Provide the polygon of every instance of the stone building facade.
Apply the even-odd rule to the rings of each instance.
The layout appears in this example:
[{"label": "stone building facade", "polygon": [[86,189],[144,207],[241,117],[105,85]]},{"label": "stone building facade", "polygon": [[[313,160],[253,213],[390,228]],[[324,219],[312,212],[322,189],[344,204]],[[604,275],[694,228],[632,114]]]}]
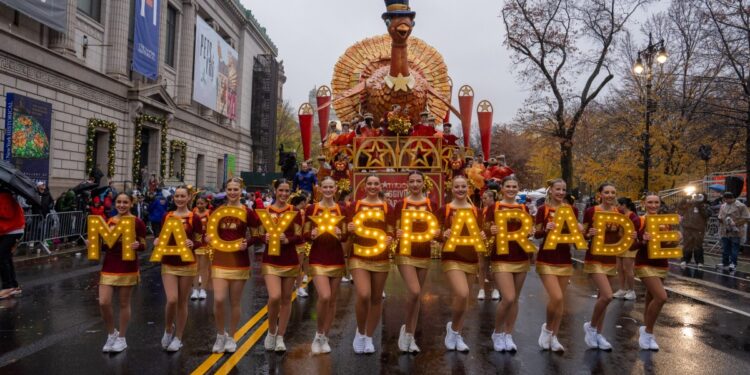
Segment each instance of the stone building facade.
[{"label": "stone building facade", "polygon": [[[134,0],[67,0],[67,33],[58,32],[7,5],[0,5],[0,92],[0,106],[4,107],[6,94],[13,93],[51,103],[52,109],[49,185],[55,195],[87,178],[87,166],[98,165],[106,175],[113,155],[114,173],[110,178],[118,189],[131,189],[144,174],[141,167],[165,180],[182,180],[188,184],[217,188],[226,180],[225,160],[234,160],[235,167],[231,174],[261,169],[260,164],[274,165],[273,142],[265,138],[258,146],[252,136],[251,123],[274,130],[276,112],[275,101],[279,100],[284,79],[282,65],[277,59],[277,49],[249,11],[242,7],[237,0],[153,0],[160,8],[159,78],[152,81],[131,71]],[[231,120],[193,100],[193,75],[196,16],[205,21],[239,54],[237,106],[236,118]],[[253,88],[263,86],[253,75],[260,61],[273,64],[275,82],[268,93]],[[274,106],[254,106],[253,93],[262,94],[274,100]],[[110,134],[114,131],[116,135],[114,145]],[[94,147],[86,147],[91,138]],[[0,118],[4,123],[5,107]],[[252,117],[264,118],[260,122]]]}]

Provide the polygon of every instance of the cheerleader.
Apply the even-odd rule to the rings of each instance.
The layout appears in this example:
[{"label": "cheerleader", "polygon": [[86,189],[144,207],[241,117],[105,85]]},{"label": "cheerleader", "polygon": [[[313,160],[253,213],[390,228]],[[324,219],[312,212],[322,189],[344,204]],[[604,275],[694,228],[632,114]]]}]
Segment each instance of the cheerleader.
[{"label": "cheerleader", "polygon": [[[543,205],[538,207],[535,219],[535,232],[534,237],[541,240],[536,262],[536,269],[548,295],[548,301],[546,309],[546,322],[542,325],[538,343],[542,349],[560,352],[565,350],[557,338],[564,310],[564,296],[570,278],[573,272],[570,244],[559,244],[554,250],[544,250],[543,248],[548,232],[555,229],[554,216],[557,209],[563,206],[570,206],[564,201],[568,190],[565,181],[561,179],[555,179],[548,182],[547,196]],[[573,206],[574,216],[578,217],[578,210]],[[583,228],[579,224],[579,229]]]},{"label": "cheerleader", "polygon": [[[119,353],[128,348],[125,337],[131,314],[131,296],[132,290],[139,280],[139,273],[138,260],[126,261],[122,259],[122,246],[127,246],[136,251],[145,251],[146,226],[140,219],[135,218],[135,228],[137,240],[130,244],[122,244],[122,238],[110,249],[106,244],[100,245],[105,254],[101,271],[99,290],[99,307],[108,333],[108,337],[102,351],[106,353]],[[123,217],[132,217],[131,210],[135,198],[125,193],[120,193],[115,198],[116,215],[109,219],[107,223],[110,228],[114,227]],[[116,289],[119,293],[119,332],[114,326],[114,315],[112,303],[113,294]]]},{"label": "cheerleader", "polygon": [[662,281],[667,277],[669,264],[667,259],[650,259],[648,255],[648,242],[651,238],[651,234],[645,231],[646,218],[650,215],[657,215],[661,206],[660,197],[654,193],[647,193],[644,199],[646,214],[640,221],[639,230],[640,246],[635,259],[635,275],[640,278],[646,289],[644,309],[644,326],[639,327],[639,345],[642,350],[651,350],[658,351],[659,347],[653,334],[654,326],[663,306],[667,300],[667,295]]},{"label": "cheerleader", "polygon": [[334,201],[337,189],[336,183],[330,176],[325,176],[319,186],[322,197],[321,201],[307,207],[305,217],[309,218],[304,223],[303,237],[310,243],[309,267],[317,293],[316,309],[318,314],[317,319],[317,330],[311,348],[312,354],[331,353],[328,336],[335,314],[337,297],[340,284],[345,271],[345,267],[342,240],[345,234],[344,221],[340,221],[334,230],[333,234],[327,231],[322,233],[318,230],[316,223],[309,219],[326,211],[335,216],[343,216],[344,210]]},{"label": "cheerleader", "polygon": [[[444,344],[448,350],[468,351],[469,347],[465,343],[461,334],[464,322],[464,315],[468,307],[471,280],[475,277],[478,267],[478,256],[473,246],[458,245],[453,252],[447,252],[443,249],[441,258],[442,269],[448,280],[453,295],[452,308],[452,320],[446,324],[446,333]],[[468,198],[468,180],[462,176],[456,176],[452,182],[452,192],[453,200],[438,211],[438,219],[442,224],[444,241],[450,238],[453,219],[456,212],[461,209],[471,209],[481,228],[481,217]],[[483,242],[486,238],[484,232],[480,232]]]},{"label": "cheerleader", "polygon": [[207,297],[206,290],[203,285],[210,286],[210,250],[202,235],[205,233],[210,211],[207,207],[208,205],[207,199],[203,196],[199,196],[196,200],[193,212],[194,217],[200,220],[200,231],[198,231],[193,239],[195,251],[194,251],[197,258],[198,270],[198,276],[194,278],[193,285],[193,290],[191,296],[191,300],[204,299]]},{"label": "cheerleader", "polygon": [[[523,286],[527,273],[530,269],[530,255],[524,251],[517,242],[509,242],[509,253],[504,255],[498,255],[495,249],[490,250],[490,268],[496,288],[500,290],[502,298],[497,307],[495,319],[495,328],[491,337],[494,351],[508,351],[515,352],[517,348],[512,337],[513,328],[518,314],[518,296]],[[490,232],[494,237],[499,231],[494,219],[495,210],[519,210],[529,214],[526,205],[516,203],[516,196],[519,190],[519,186],[517,178],[511,175],[504,178],[501,182],[502,200],[485,212],[485,222],[490,224]],[[515,220],[508,223],[508,231],[515,231],[521,229],[521,223]],[[533,233],[526,233],[525,237]]]},{"label": "cheerleader", "polygon": [[[593,255],[590,249],[590,245],[584,260],[584,272],[588,274],[598,290],[598,297],[593,310],[591,320],[583,325],[585,335],[584,340],[588,348],[597,348],[601,350],[612,350],[612,346],[602,334],[604,321],[607,307],[613,298],[613,295],[610,278],[617,276],[616,257],[612,256]],[[600,204],[586,210],[584,217],[584,236],[590,241],[598,234],[598,230],[593,227],[594,212],[614,212],[621,213],[617,206],[616,189],[611,183],[604,183],[597,189],[600,199]],[[622,229],[619,225],[608,224],[605,230],[604,243],[609,244],[618,242],[622,235]]]},{"label": "cheerleader", "polygon": [[[188,294],[192,284],[198,273],[198,264],[194,261],[185,263],[179,255],[163,256],[161,270],[163,284],[166,296],[165,315],[165,331],[161,341],[162,348],[170,352],[176,352],[183,346],[181,341],[187,321],[188,311],[187,306]],[[202,236],[202,226],[199,219],[188,209],[189,194],[188,187],[180,186],[174,190],[173,199],[176,209],[167,213],[162,224],[162,229],[168,218],[175,217],[180,219],[186,233],[185,245],[192,250],[195,246],[194,238]],[[159,240],[158,235],[154,242],[154,246],[158,246]],[[175,246],[174,242],[169,244]]]},{"label": "cheerleader", "polygon": [[[361,256],[352,251],[349,260],[349,268],[353,278],[356,291],[355,311],[357,323],[357,331],[352,344],[355,354],[374,353],[375,350],[372,337],[382,315],[382,297],[390,266],[388,250],[378,255],[369,257]],[[393,226],[390,219],[392,209],[388,205],[381,197],[381,181],[377,175],[369,175],[365,180],[365,186],[366,198],[356,201],[350,208],[348,218],[347,232],[352,233],[350,239],[354,245],[373,246],[375,241],[371,239],[363,238],[355,234],[355,225],[352,218],[361,210],[382,210],[385,214],[386,221],[365,220],[363,224],[368,227],[379,229],[386,232],[386,249],[390,247],[393,240]]]},{"label": "cheerleader", "polygon": [[[406,286],[405,324],[401,326],[398,342],[398,346],[401,352],[411,352],[416,353],[420,351],[414,338],[420,307],[420,300],[431,260],[431,242],[412,243],[410,255],[396,255],[395,261]],[[436,212],[436,208],[429,198],[424,195],[425,182],[423,172],[413,171],[407,175],[409,195],[397,204],[394,210],[394,217],[397,218],[396,225],[396,237],[401,240],[404,236],[399,222],[403,210],[407,209],[431,212]],[[427,223],[415,222],[412,230],[422,232],[428,229]]]},{"label": "cheerleader", "polygon": [[[214,250],[211,268],[211,277],[214,295],[214,303],[213,310],[217,335],[216,340],[212,348],[213,353],[236,352],[237,345],[233,335],[236,331],[240,319],[242,291],[250,275],[250,258],[247,250],[248,246],[247,234],[249,229],[259,225],[256,213],[240,202],[243,179],[235,177],[227,181],[225,190],[227,202],[225,206],[246,210],[246,221],[231,217],[225,217],[218,224],[218,234],[222,240],[230,241],[242,239],[239,252],[226,252]],[[225,302],[229,298],[230,312],[229,330],[227,331],[225,325]],[[213,239],[207,236],[205,240],[210,241]]]},{"label": "cheerleader", "polygon": [[[308,273],[306,258],[308,257],[304,243],[301,242],[297,247],[298,262],[300,266],[300,271],[295,281],[296,292],[298,297],[304,298],[309,297],[304,285],[304,284],[308,282]],[[308,205],[308,200],[309,198],[306,192],[299,190],[298,192],[290,196],[289,202],[299,213],[302,228],[304,228],[306,212]]]},{"label": "cheerleader", "polygon": [[[634,265],[636,255],[640,246],[638,242],[636,240],[628,251],[617,256],[617,272],[620,285],[620,289],[613,294],[613,298],[623,298],[626,300],[636,300],[636,295],[634,289]],[[622,197],[617,199],[619,210],[632,221],[636,229],[640,227],[640,219],[637,214],[635,205],[630,198]]]},{"label": "cheerleader", "polygon": [[269,255],[269,246],[270,234],[266,233],[263,227],[259,227],[261,239],[267,244],[262,257],[262,273],[268,293],[268,331],[264,343],[265,350],[280,352],[287,351],[283,338],[286,331],[291,312],[291,303],[295,280],[301,271],[296,248],[302,239],[302,221],[301,216],[294,206],[288,203],[291,191],[291,185],[285,178],[274,181],[275,199],[274,203],[267,208],[267,212],[274,218],[279,218],[286,212],[296,212],[294,219],[280,237],[280,255]]}]

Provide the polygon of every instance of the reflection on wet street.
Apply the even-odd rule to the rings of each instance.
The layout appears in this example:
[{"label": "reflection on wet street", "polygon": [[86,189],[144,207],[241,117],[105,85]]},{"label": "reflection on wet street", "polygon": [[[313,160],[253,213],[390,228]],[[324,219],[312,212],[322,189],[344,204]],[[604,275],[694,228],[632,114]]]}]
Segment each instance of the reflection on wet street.
[{"label": "reflection on wet street", "polygon": [[25,293],[20,298],[0,301],[0,372],[11,374],[53,373],[100,374],[198,373],[371,374],[411,373],[416,374],[584,374],[591,373],[614,374],[662,373],[667,374],[750,373],[750,331],[749,281],[741,271],[733,274],[673,266],[667,284],[671,294],[654,331],[662,350],[658,352],[640,351],[637,344],[638,330],[643,318],[643,287],[637,283],[638,301],[616,300],[609,306],[604,333],[615,349],[611,352],[586,349],[582,325],[590,317],[596,292],[581,270],[577,269],[567,293],[564,318],[559,337],[566,350],[561,354],[541,351],[536,342],[545,316],[546,295],[538,277],[532,268],[520,297],[520,311],[514,336],[519,351],[514,354],[493,352],[490,338],[497,301],[472,299],[463,335],[471,350],[467,353],[446,352],[443,343],[446,322],[450,319],[450,294],[437,262],[431,267],[422,304],[416,338],[422,351],[418,354],[399,354],[397,340],[404,313],[403,281],[394,266],[391,271],[386,288],[383,322],[374,335],[376,354],[354,355],[351,344],[355,332],[354,289],[351,284],[342,283],[334,325],[329,337],[333,351],[328,355],[311,356],[310,344],[315,333],[316,318],[314,286],[309,285],[310,297],[295,300],[289,331],[285,337],[288,349],[285,354],[266,353],[261,346],[267,324],[264,307],[267,296],[257,268],[243,295],[244,334],[235,355],[211,356],[210,350],[215,337],[211,299],[190,302],[188,323],[181,351],[172,354],[162,351],[159,341],[163,328],[164,295],[161,284],[160,268],[143,260],[142,279],[133,296],[133,314],[128,335],[128,350],[118,355],[103,354],[100,350],[106,336],[99,314],[97,299],[98,265],[74,256],[62,256],[35,263],[19,265],[18,272]]}]

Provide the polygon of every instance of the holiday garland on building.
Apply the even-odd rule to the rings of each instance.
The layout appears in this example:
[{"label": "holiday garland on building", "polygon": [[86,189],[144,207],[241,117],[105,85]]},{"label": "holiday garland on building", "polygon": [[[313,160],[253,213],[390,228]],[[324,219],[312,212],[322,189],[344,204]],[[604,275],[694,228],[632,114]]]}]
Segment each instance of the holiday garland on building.
[{"label": "holiday garland on building", "polygon": [[104,129],[109,131],[109,144],[108,153],[107,176],[110,178],[115,175],[116,149],[116,140],[117,124],[113,122],[94,118],[90,118],[88,122],[87,133],[85,163],[86,176],[90,176],[95,164],[94,160],[96,156],[94,152],[96,140],[96,128]]},{"label": "holiday garland on building", "polygon": [[133,181],[138,185],[142,183],[141,178],[140,151],[142,144],[142,134],[143,126],[146,122],[150,122],[160,126],[161,128],[161,144],[160,173],[161,180],[165,177],[167,169],[166,158],[166,154],[168,149],[167,138],[168,125],[165,118],[146,114],[142,114],[136,118],[135,123],[134,156],[132,170]]},{"label": "holiday garland on building", "polygon": [[[187,144],[185,141],[175,140],[170,140],[170,155],[173,156],[176,151],[180,151],[181,155],[180,162],[181,160],[179,176],[183,181],[185,177],[186,160],[187,154]],[[174,158],[170,157],[169,168],[169,177],[175,177],[174,168]]]}]

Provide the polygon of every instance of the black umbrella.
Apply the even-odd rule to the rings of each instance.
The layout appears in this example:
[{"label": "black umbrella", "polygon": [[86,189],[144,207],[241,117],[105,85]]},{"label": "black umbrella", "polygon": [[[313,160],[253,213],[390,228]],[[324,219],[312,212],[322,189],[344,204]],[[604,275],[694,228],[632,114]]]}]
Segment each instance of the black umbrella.
[{"label": "black umbrella", "polygon": [[83,192],[91,190],[96,188],[100,185],[99,184],[87,182],[82,182],[76,186],[71,189],[76,195],[80,194]]},{"label": "black umbrella", "polygon": [[2,186],[24,197],[27,202],[40,206],[41,204],[40,197],[35,187],[34,182],[8,162],[0,160],[0,182]]}]

